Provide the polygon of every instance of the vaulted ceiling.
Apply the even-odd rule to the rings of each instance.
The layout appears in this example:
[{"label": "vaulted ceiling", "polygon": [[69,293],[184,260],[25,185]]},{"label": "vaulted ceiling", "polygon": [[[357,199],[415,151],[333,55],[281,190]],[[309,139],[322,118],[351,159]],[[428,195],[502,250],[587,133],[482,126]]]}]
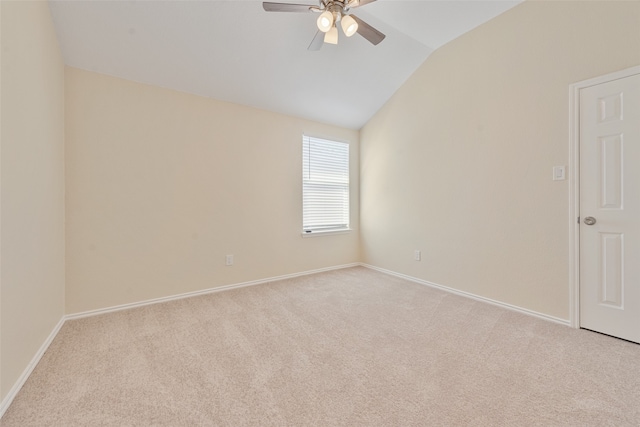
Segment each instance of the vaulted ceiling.
[{"label": "vaulted ceiling", "polygon": [[[320,51],[307,51],[308,46],[317,30],[315,13],[266,13],[261,2],[252,0],[162,1],[82,1],[50,0],[50,7],[64,59],[67,65],[131,80],[355,129],[362,127],[430,54],[437,48],[516,5],[520,1],[460,1],[382,0],[351,10],[357,16],[386,34],[386,38],[376,47],[358,35],[348,38],[341,32],[338,45],[324,44]],[[316,1],[293,0],[289,2],[316,5]]]}]

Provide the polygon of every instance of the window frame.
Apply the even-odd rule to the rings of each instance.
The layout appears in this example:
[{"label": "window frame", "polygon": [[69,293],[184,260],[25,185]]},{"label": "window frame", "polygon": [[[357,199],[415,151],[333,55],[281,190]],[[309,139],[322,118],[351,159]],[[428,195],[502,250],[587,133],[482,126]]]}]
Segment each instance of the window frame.
[{"label": "window frame", "polygon": [[[301,179],[302,189],[301,193],[302,199],[302,237],[313,237],[348,233],[352,230],[351,225],[351,202],[352,198],[351,183],[351,144],[347,141],[335,139],[329,139],[325,137],[319,137],[303,134],[302,137],[302,154],[301,158],[302,162],[302,181]],[[346,146],[346,182],[333,182],[346,190],[346,212],[343,212],[347,223],[345,225],[336,227],[326,226],[326,228],[318,227],[305,227],[305,184],[312,180],[307,179],[305,175],[307,170],[307,163],[313,161],[308,157],[306,146],[314,142],[317,143],[327,142],[329,144],[340,144]],[[316,181],[316,183],[322,183],[322,181]]]}]

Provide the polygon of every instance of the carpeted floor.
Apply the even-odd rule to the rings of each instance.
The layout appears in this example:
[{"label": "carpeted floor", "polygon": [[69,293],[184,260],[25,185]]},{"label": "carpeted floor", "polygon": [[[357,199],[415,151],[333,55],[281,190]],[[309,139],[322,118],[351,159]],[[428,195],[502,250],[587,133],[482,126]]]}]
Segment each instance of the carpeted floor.
[{"label": "carpeted floor", "polygon": [[640,426],[640,345],[581,330],[576,330],[388,276],[369,269],[357,267],[176,301],[67,322],[3,418],[1,426],[363,426]]}]

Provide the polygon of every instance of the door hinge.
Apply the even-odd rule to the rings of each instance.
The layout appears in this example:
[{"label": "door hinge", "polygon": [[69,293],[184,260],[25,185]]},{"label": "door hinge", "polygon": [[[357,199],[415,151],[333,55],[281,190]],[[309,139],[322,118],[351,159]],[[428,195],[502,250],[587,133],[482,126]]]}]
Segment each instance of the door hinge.
[{"label": "door hinge", "polygon": [[577,218],[577,223],[580,224],[580,217]]}]

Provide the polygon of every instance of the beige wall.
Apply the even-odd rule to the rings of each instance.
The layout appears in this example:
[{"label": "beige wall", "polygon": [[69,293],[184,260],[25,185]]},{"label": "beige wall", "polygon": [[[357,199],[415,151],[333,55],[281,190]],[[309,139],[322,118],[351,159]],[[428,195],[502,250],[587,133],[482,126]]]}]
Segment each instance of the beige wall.
[{"label": "beige wall", "polygon": [[1,152],[0,175],[1,182],[0,315],[1,319],[0,356],[0,395],[3,400],[64,314],[64,67],[46,2],[15,2],[1,1],[1,117],[0,148]]},{"label": "beige wall", "polygon": [[[552,167],[569,163],[569,84],[640,64],[640,2],[606,2],[526,2],[437,50],[361,131],[361,226],[363,259],[366,263],[564,319],[569,318],[569,181],[552,181]],[[413,249],[422,249],[422,262],[413,261]]]},{"label": "beige wall", "polygon": [[[66,104],[67,314],[231,284],[359,261],[358,213],[358,132],[334,127],[71,68],[66,69]],[[306,238],[301,238],[301,139],[303,133],[351,142],[352,194],[351,214],[354,231],[349,234]],[[235,254],[235,266],[225,267],[225,254]]]}]

